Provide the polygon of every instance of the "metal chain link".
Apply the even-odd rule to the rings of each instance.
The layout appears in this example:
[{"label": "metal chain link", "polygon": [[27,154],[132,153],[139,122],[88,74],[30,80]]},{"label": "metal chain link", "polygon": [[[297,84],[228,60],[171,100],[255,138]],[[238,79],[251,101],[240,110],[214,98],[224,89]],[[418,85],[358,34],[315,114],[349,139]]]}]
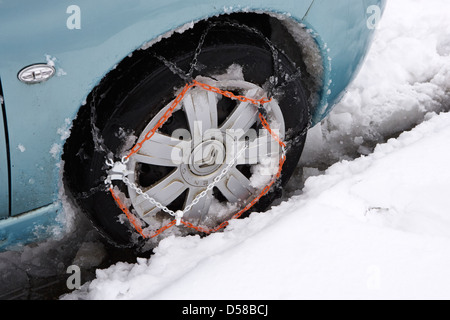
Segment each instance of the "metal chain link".
[{"label": "metal chain link", "polygon": [[141,189],[134,183],[129,180],[126,176],[122,176],[122,181],[128,186],[134,190],[137,194],[142,196],[153,205],[157,207],[159,209],[165,212],[174,217],[175,216],[175,212],[171,210],[157,201],[153,198],[151,197]]},{"label": "metal chain link", "polygon": [[191,82],[192,78],[192,77],[187,74],[185,74],[183,70],[178,67],[175,63],[168,60],[166,58],[159,55],[153,54],[153,56],[165,65],[171,72],[179,77],[186,82]]},{"label": "metal chain link", "polygon": [[87,199],[91,197],[97,193],[102,192],[106,192],[108,191],[104,183],[99,183],[97,186],[92,188],[87,191],[72,194],[72,195],[75,199],[82,200]]},{"label": "metal chain link", "polygon": [[188,75],[192,80],[193,75],[198,63],[198,58],[200,55],[202,51],[203,47],[206,37],[213,26],[211,25],[209,25],[204,31],[200,38],[200,39],[194,54],[194,58],[192,60],[190,64],[190,69]]},{"label": "metal chain link", "polygon": [[[274,65],[275,74],[279,73],[278,76],[271,76],[275,79],[284,78],[279,76],[280,68],[278,58],[278,50],[272,42],[258,29],[232,21],[220,21],[218,22],[210,23],[201,35],[199,42],[195,51],[193,59],[190,64],[190,69],[187,74],[174,63],[161,56],[154,54],[154,57],[159,60],[176,75],[177,75],[188,83],[192,82],[192,77],[198,63],[198,59],[202,51],[205,40],[208,34],[214,27],[223,26],[229,26],[246,30],[257,35],[265,41],[272,53],[272,58]],[[97,119],[97,115],[94,103],[98,88],[95,88],[93,92],[93,98],[90,104],[90,121],[91,133],[93,137],[94,146],[95,150],[109,154],[113,154],[105,144],[99,129],[96,125]],[[103,185],[99,185],[98,187],[94,188],[87,192],[84,192],[79,195],[80,198],[87,198],[99,191],[104,191]],[[301,76],[301,72],[299,68],[296,73],[288,77],[278,88],[282,88],[294,80]],[[274,88],[277,84],[270,84],[269,93],[268,97],[272,96]],[[260,104],[258,109],[261,114],[266,115],[266,111]]]},{"label": "metal chain link", "polygon": [[[272,56],[274,67],[274,74],[269,82],[268,95],[268,99],[263,101],[254,101],[248,98],[231,96],[228,98],[240,98],[245,99],[254,104],[257,105],[260,114],[264,119],[268,112],[262,105],[270,101],[276,88],[282,88],[298,78],[302,75],[300,68],[292,75],[281,76],[283,72],[279,60],[279,51],[273,43],[259,30],[249,26],[230,21],[223,21],[210,24],[204,31],[200,38],[190,65],[190,70],[186,73],[174,63],[161,56],[153,55],[176,75],[193,86],[193,75],[198,63],[198,59],[202,51],[205,40],[208,34],[213,27],[222,26],[230,26],[246,30],[251,32],[262,38],[270,49]],[[231,162],[213,180],[202,192],[195,197],[193,201],[182,210],[174,211],[165,206],[147,194],[126,176],[130,173],[125,169],[114,171],[115,165],[125,165],[129,158],[133,153],[134,148],[129,156],[125,157],[114,165],[112,161],[108,160],[107,164],[113,168],[106,181],[112,186],[112,180],[118,180],[117,175],[118,173],[124,183],[151,204],[166,213],[175,218],[176,225],[180,225],[182,217],[199,203],[202,198],[207,197],[209,192],[224,178],[235,165],[238,159],[248,148],[248,141],[243,149],[239,151]],[[265,121],[267,129],[280,144],[282,149],[279,172],[277,178],[280,175],[282,166],[286,159],[288,146],[273,135],[266,121]],[[170,117],[171,111],[160,120],[161,126]],[[218,93],[228,97],[228,93],[221,90]],[[212,91],[216,88],[205,88],[207,90]],[[190,86],[186,86],[185,90],[189,90]],[[205,85],[198,83],[199,87]],[[153,134],[149,137],[145,137],[149,140]],[[116,178],[110,178],[115,174]],[[182,99],[183,94],[178,97]],[[303,130],[306,134],[307,129]]]},{"label": "metal chain link", "polygon": [[199,57],[202,52],[205,41],[207,36],[212,29],[216,27],[225,26],[231,27],[247,31],[256,35],[264,41],[271,51],[274,69],[274,75],[271,76],[271,81],[269,81],[268,96],[270,98],[274,96],[276,90],[284,87],[301,76],[302,72],[300,68],[292,75],[286,75],[282,70],[279,58],[279,53],[280,51],[271,40],[266,37],[261,31],[253,27],[233,21],[218,21],[209,24],[201,35],[192,60],[189,67],[189,71],[186,73],[174,63],[161,56],[154,54],[154,57],[158,59],[176,75],[187,82],[191,82],[193,79],[193,74],[197,66]]},{"label": "metal chain link", "polygon": [[127,177],[129,171],[123,170],[122,172],[114,171],[114,167],[122,167],[129,161],[123,158],[121,162],[114,163],[111,159],[106,160],[106,164],[111,167],[113,172],[109,174],[107,179],[104,182],[108,184],[112,184],[112,180],[117,180],[115,179],[111,179],[113,176],[121,173],[122,175],[121,179],[126,185],[132,189],[139,195],[156,207],[164,212],[177,219],[177,226],[181,218],[188,212],[192,209],[192,207],[199,203],[200,200],[208,195],[208,192],[212,190],[228,173],[234,166],[239,158],[248,148],[248,142],[246,142],[246,145],[240,150],[229,164],[221,172],[206,188],[206,189],[199,194],[193,201],[182,210],[175,212],[151,197],[140,188]]},{"label": "metal chain link", "polygon": [[226,168],[222,170],[220,174],[216,177],[214,179],[212,183],[208,185],[206,189],[199,194],[192,202],[190,205],[186,206],[184,210],[183,209],[183,214],[184,214],[191,210],[194,205],[198,204],[199,201],[203,198],[207,196],[208,192],[212,190],[227,174],[236,163],[237,161],[240,157],[248,148],[248,142],[246,142],[246,145],[237,154],[234,159],[230,162]]}]

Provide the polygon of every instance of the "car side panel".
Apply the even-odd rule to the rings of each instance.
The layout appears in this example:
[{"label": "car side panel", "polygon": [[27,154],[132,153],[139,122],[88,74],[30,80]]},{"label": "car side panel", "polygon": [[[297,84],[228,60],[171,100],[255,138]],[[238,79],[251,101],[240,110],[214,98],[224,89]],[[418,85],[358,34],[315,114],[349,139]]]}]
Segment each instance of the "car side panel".
[{"label": "car side panel", "polygon": [[64,225],[57,222],[57,218],[61,216],[62,212],[60,204],[55,203],[48,206],[37,209],[28,213],[7,219],[0,220],[0,252],[7,250],[11,250],[19,248],[21,245],[29,243],[42,241],[51,237],[61,235],[64,229]]},{"label": "car side panel", "polygon": [[[7,109],[12,167],[12,216],[50,204],[58,199],[58,187],[61,149],[68,134],[70,123],[89,93],[102,77],[124,58],[145,43],[188,23],[215,15],[243,10],[288,13],[300,20],[310,6],[312,0],[286,0],[282,1],[264,0],[192,0],[188,1],[174,0],[158,1],[80,0],[75,3],[80,9],[81,29],[69,29],[67,24],[77,12],[66,10],[75,2],[65,0],[57,1],[44,0],[38,1],[0,1],[0,69],[5,97],[8,101]],[[43,84],[28,85],[17,81],[17,74],[23,67],[36,63],[54,63],[57,75]]]}]

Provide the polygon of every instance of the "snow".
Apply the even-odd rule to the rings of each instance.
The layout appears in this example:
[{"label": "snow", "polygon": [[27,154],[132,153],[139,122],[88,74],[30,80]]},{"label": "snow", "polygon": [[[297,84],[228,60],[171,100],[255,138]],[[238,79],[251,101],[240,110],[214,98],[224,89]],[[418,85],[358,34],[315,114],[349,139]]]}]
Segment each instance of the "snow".
[{"label": "snow", "polygon": [[45,57],[47,64],[47,65],[52,67],[56,69],[56,76],[59,77],[67,75],[67,73],[61,68],[56,65],[59,64],[59,60],[55,57],[52,56],[48,54],[46,54]]},{"label": "snow", "polygon": [[180,27],[172,31],[170,31],[162,35],[161,35],[155,39],[143,44],[140,49],[142,50],[146,50],[151,47],[155,44],[163,40],[164,39],[170,38],[174,33],[179,33],[181,34],[193,28],[195,24],[193,21],[191,21]]},{"label": "snow", "polygon": [[55,63],[57,60],[57,58],[55,57],[51,57],[53,56],[47,54],[45,55],[47,64],[48,65],[52,67],[55,67]]},{"label": "snow", "polygon": [[[343,161],[329,168],[324,175],[308,179],[302,195],[294,197],[264,214],[253,214],[249,219],[232,222],[225,232],[206,237],[170,238],[163,240],[150,259],[139,259],[137,264],[119,263],[105,270],[97,270],[97,279],[66,298],[113,299],[250,299],[353,298],[450,298],[450,225],[448,189],[450,178],[450,170],[443,170],[450,161],[450,114],[442,113],[396,139],[377,147],[372,155],[352,161]],[[378,285],[373,289],[375,279]]]},{"label": "snow", "polygon": [[[450,23],[448,19],[450,4],[447,0],[396,0],[389,3],[366,64],[345,97],[325,121],[311,130],[302,160],[303,174],[295,177],[284,201],[263,214],[255,213],[247,219],[232,221],[226,231],[203,238],[196,236],[183,238],[171,237],[162,241],[150,259],[139,258],[135,264],[118,263],[96,273],[96,279],[61,299],[351,299],[450,299],[450,199],[447,194],[450,187],[450,113]],[[300,185],[305,180],[305,184],[300,192]]]},{"label": "snow", "polygon": [[450,38],[450,25],[448,18],[450,3],[444,0],[425,1],[421,0],[409,1],[401,0],[399,1],[389,1],[371,51],[357,79],[349,89],[347,94],[326,120],[312,131],[303,162],[307,165],[315,164],[325,158],[325,162],[337,161],[349,155],[353,158],[358,154],[369,154],[377,143],[385,142],[385,137],[393,137],[423,121],[428,112],[450,111],[450,52],[449,48]]},{"label": "snow", "polygon": [[24,153],[26,150],[25,146],[24,146],[21,144],[20,143],[17,147],[18,150],[22,153]]},{"label": "snow", "polygon": [[51,147],[49,153],[50,151],[50,153],[54,159],[58,159],[62,151],[62,145],[60,144],[54,143]]},{"label": "snow", "polygon": [[[196,236],[184,238],[170,237],[162,241],[150,259],[137,258],[136,263],[119,262],[105,269],[96,269],[96,278],[61,299],[354,299],[450,299],[450,199],[447,194],[450,187],[450,113],[450,24],[448,20],[449,0],[397,0],[389,2],[371,51],[358,77],[329,117],[310,131],[301,164],[288,187],[282,200],[264,214],[253,214],[247,219],[232,221],[225,231],[203,238]],[[108,260],[109,249],[102,245],[96,232],[61,189],[64,211],[58,218],[61,225],[67,226],[66,234],[58,228],[53,239],[0,254],[0,295],[19,296],[21,291],[28,289],[30,298],[37,286],[46,286],[57,277],[64,284],[68,277],[67,270],[72,264],[83,268],[83,282],[87,272]],[[70,133],[70,120],[57,130],[62,142]],[[61,144],[55,143],[49,151],[56,156],[60,152]],[[57,58],[47,55],[46,60],[49,65],[55,64]],[[191,28],[193,23],[181,27],[178,33]],[[238,74],[240,69],[235,66],[229,73]],[[18,150],[25,152],[25,146],[17,145]]]}]

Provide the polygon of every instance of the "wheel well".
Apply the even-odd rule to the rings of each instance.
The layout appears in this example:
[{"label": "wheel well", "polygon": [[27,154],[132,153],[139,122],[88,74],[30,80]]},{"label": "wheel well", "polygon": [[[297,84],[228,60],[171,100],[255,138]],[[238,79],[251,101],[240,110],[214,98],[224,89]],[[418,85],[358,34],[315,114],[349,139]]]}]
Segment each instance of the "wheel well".
[{"label": "wheel well", "polygon": [[[307,55],[315,55],[308,52],[318,50],[314,40],[305,44],[298,40],[312,36],[298,37],[299,34],[309,35],[305,28],[290,18],[260,13],[234,13],[207,19],[194,24],[192,28],[185,30],[181,33],[175,32],[168,38],[163,39],[144,49],[139,49],[123,59],[117,66],[106,75],[87,97],[86,104],[81,107],[77,116],[73,123],[71,134],[64,147],[63,159],[64,163],[64,183],[75,197],[87,191],[83,188],[83,177],[86,173],[80,171],[83,166],[83,162],[88,160],[94,149],[102,148],[102,139],[97,135],[111,116],[111,109],[127,98],[128,93],[132,90],[131,83],[136,83],[135,79],[129,82],[129,77],[139,76],[145,78],[142,74],[142,70],[147,70],[147,76],[161,66],[161,61],[155,62],[154,56],[160,56],[169,60],[174,54],[179,54],[180,50],[186,52],[194,52],[201,38],[204,30],[209,23],[224,21],[231,21],[257,30],[263,35],[288,57],[301,71],[301,81],[308,99],[310,111],[314,108],[315,96],[321,87],[317,80],[320,76],[320,68],[312,68],[307,65]],[[94,108],[101,101],[101,106],[110,106],[107,108]],[[103,184],[103,179],[96,182],[100,188]],[[134,74],[132,70],[141,70]],[[107,155],[109,150],[104,150]]]},{"label": "wheel well", "polygon": [[[73,123],[71,134],[65,144],[63,153],[64,169],[63,181],[68,194],[83,201],[77,201],[83,211],[89,215],[89,208],[95,205],[94,194],[106,189],[103,174],[92,170],[90,164],[94,162],[97,169],[103,165],[106,174],[105,158],[116,158],[117,154],[113,154],[107,147],[99,133],[117,125],[118,111],[123,103],[129,103],[129,99],[140,96],[133,91],[139,85],[144,84],[162,74],[163,69],[167,70],[167,64],[157,57],[163,57],[169,61],[180,58],[180,61],[191,61],[205,30],[213,22],[225,29],[232,24],[233,33],[215,30],[208,34],[208,42],[210,46],[222,41],[234,44],[254,45],[267,48],[267,39],[280,51],[284,53],[284,61],[290,60],[289,64],[300,70],[302,76],[287,86],[305,87],[307,97],[314,95],[313,77],[307,68],[301,47],[293,32],[294,28],[285,25],[282,20],[268,14],[246,13],[235,13],[198,22],[182,33],[175,32],[168,38],[155,43],[148,48],[137,50],[125,58],[101,80],[88,96]],[[164,74],[165,84],[158,80],[154,88],[163,97],[163,90],[174,92],[174,88],[181,88],[187,81],[169,72]],[[117,230],[117,236],[110,237],[100,230],[106,239],[118,238],[126,246],[126,241],[121,236],[127,233],[126,226],[123,226],[124,230]],[[295,105],[303,98],[303,107],[307,105],[301,89],[301,94],[292,95]],[[121,139],[119,131],[116,137],[108,136],[108,144]],[[190,67],[189,63],[177,66],[186,72]],[[220,32],[220,41],[214,37],[214,32]],[[105,214],[115,218],[112,213],[107,213],[108,209],[102,208]],[[238,25],[249,27],[245,30],[239,30]],[[255,29],[261,37],[255,37],[256,33],[248,32]],[[96,217],[90,216],[95,225]],[[109,220],[103,223],[117,223]],[[237,35],[238,41],[232,38]]]}]

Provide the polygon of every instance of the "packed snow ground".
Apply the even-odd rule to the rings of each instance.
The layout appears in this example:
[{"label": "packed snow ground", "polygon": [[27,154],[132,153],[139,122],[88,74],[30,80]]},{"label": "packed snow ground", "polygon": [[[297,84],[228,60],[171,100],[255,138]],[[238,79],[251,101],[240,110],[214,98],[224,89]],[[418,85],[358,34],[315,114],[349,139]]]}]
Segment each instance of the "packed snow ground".
[{"label": "packed snow ground", "polygon": [[323,175],[308,179],[303,193],[263,214],[254,214],[249,219],[233,222],[225,232],[206,237],[169,238],[161,242],[151,259],[140,259],[137,264],[119,263],[105,270],[97,270],[97,279],[66,298],[115,299],[236,299],[381,298],[385,299],[450,298],[450,199],[447,194],[450,187],[450,113],[433,117],[412,131],[377,147],[373,154],[350,162],[344,161],[333,166]]},{"label": "packed snow ground", "polygon": [[96,279],[63,299],[361,299],[450,299],[450,114],[446,113],[450,108],[450,3],[446,0],[390,0],[372,49],[363,69],[343,100],[323,123],[311,130],[302,161],[307,179],[302,192],[298,192],[303,175],[296,176],[291,185],[292,197],[263,214],[253,214],[249,219],[234,221],[224,232],[205,237],[169,238],[161,242],[151,259],[139,259],[136,264],[118,263],[104,270],[97,270]]}]

